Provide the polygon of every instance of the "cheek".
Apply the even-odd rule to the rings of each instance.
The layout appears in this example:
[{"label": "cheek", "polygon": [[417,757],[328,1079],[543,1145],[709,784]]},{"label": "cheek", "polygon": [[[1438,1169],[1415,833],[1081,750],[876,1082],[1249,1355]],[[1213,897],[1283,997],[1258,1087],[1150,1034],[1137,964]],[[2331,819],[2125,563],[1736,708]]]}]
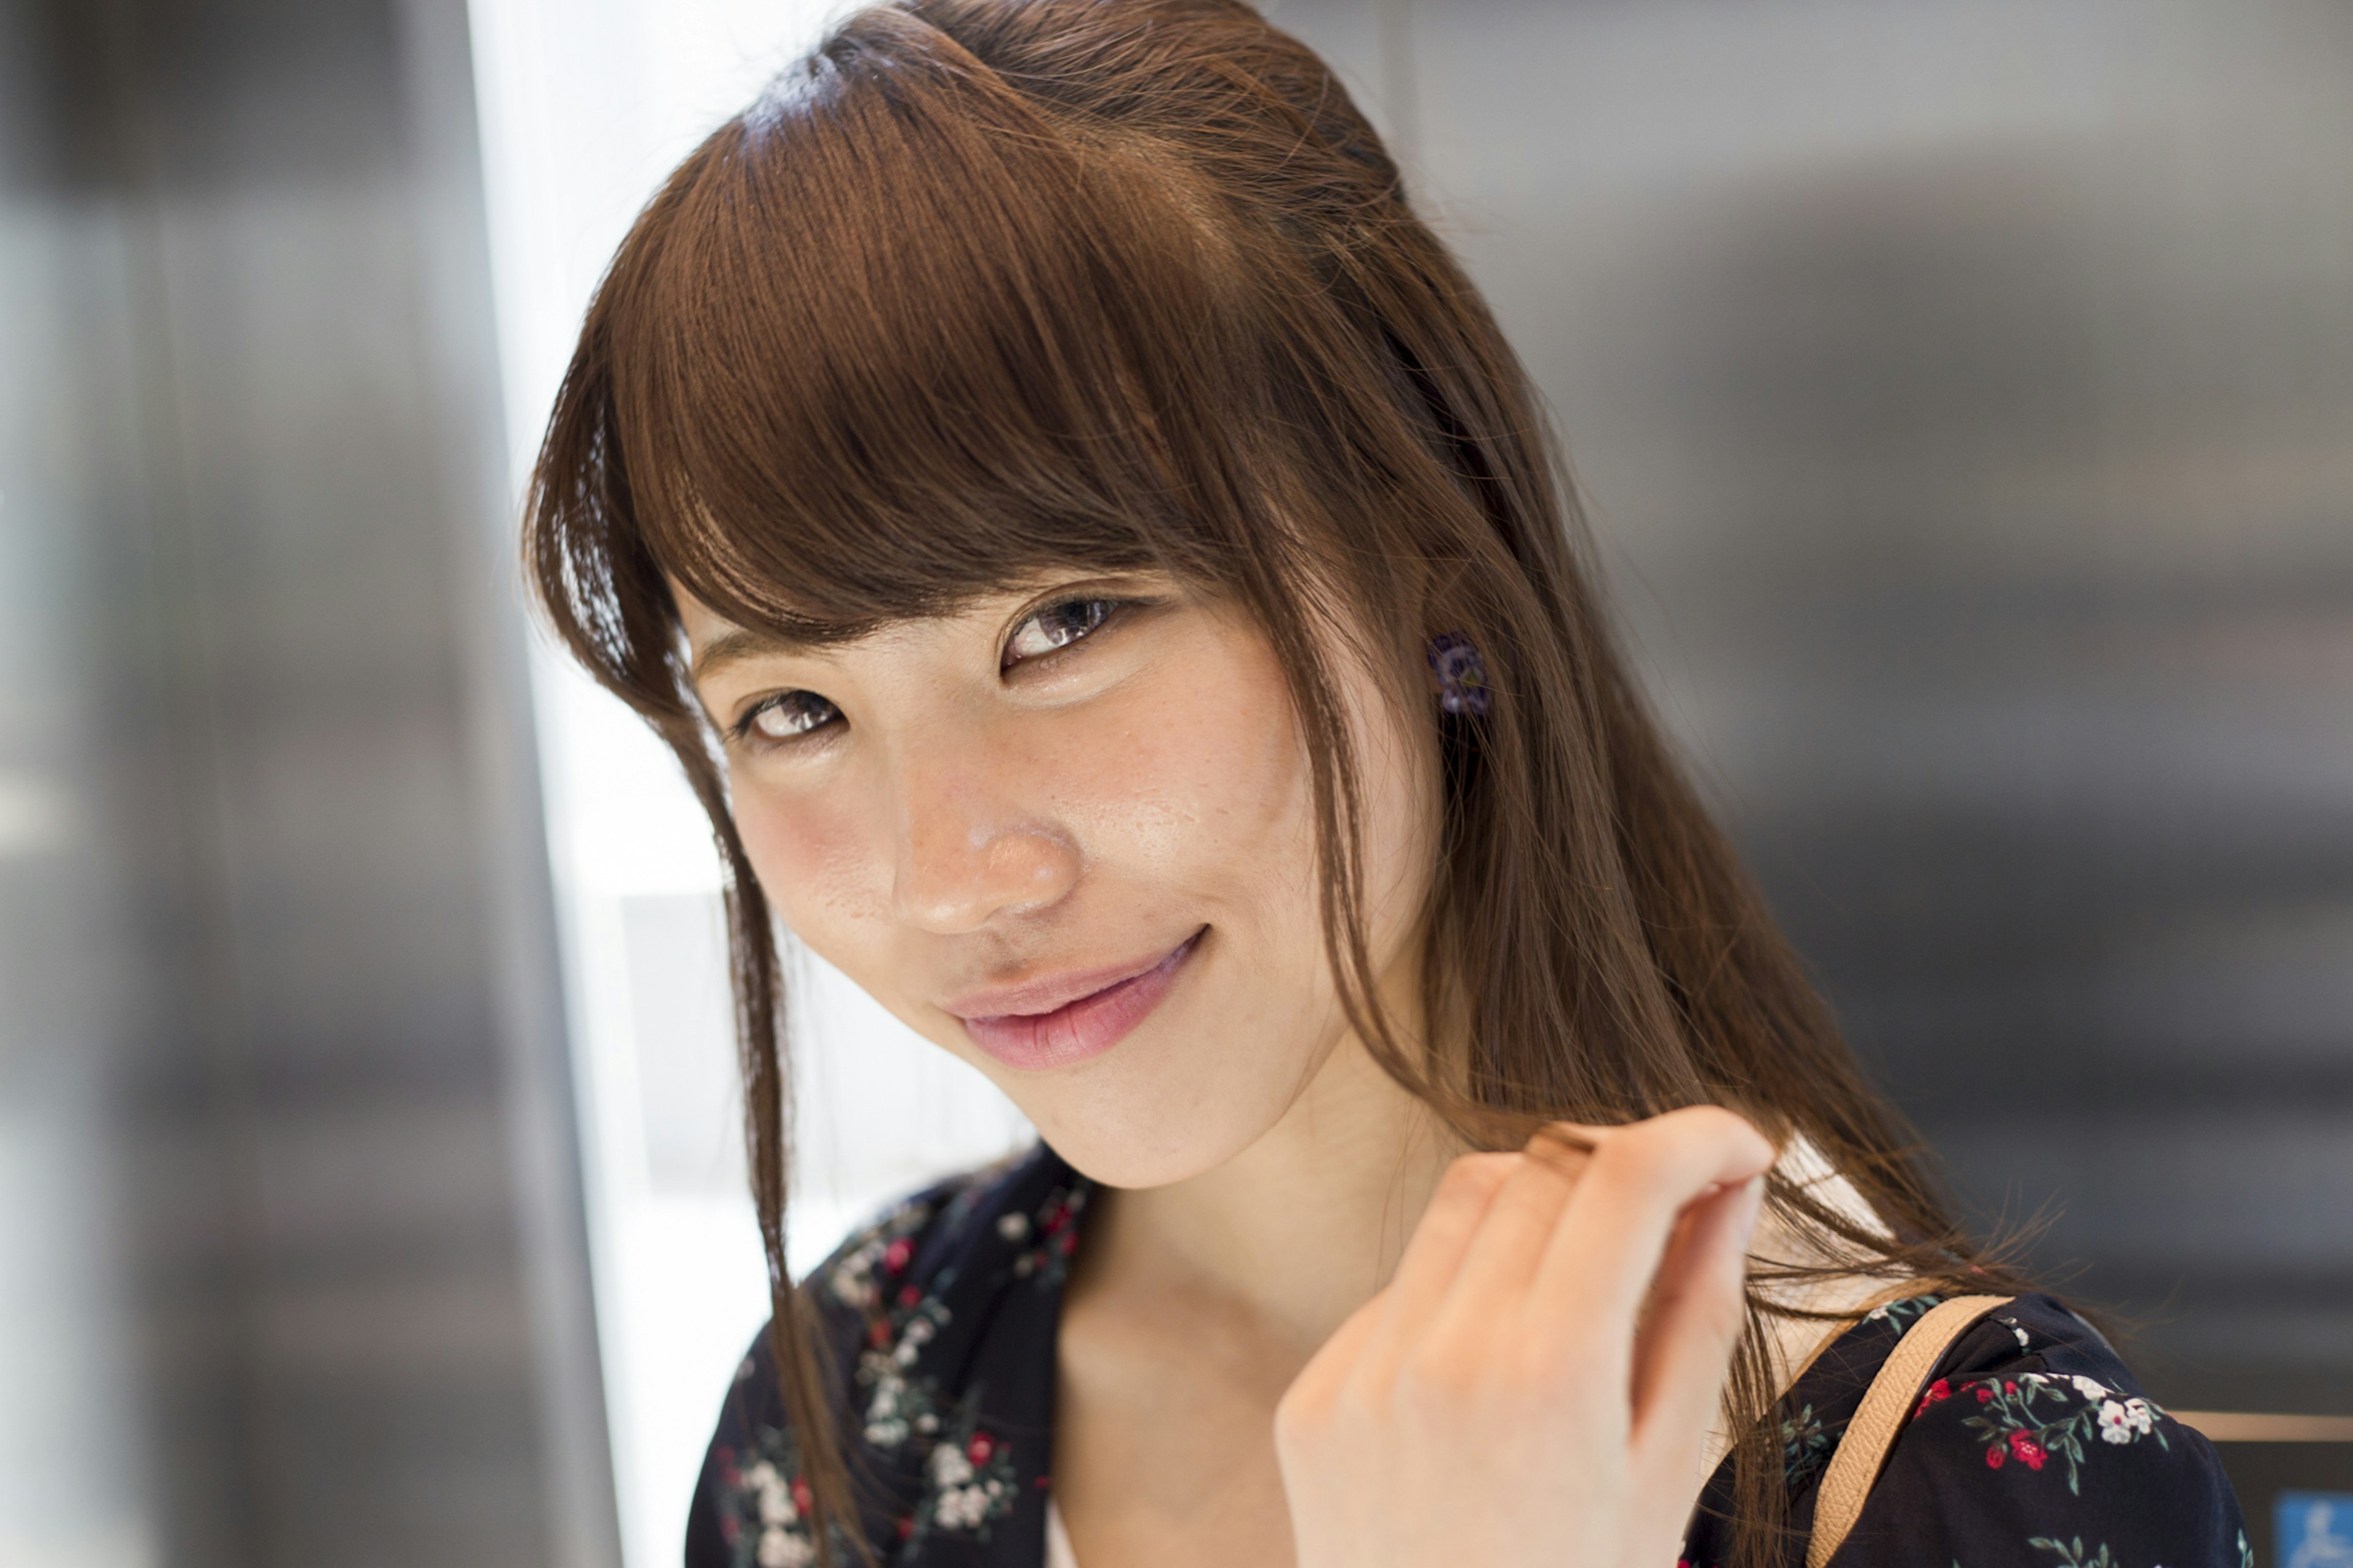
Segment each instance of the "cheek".
[{"label": "cheek", "polygon": [[880,882],[881,862],[868,816],[821,796],[784,801],[752,779],[737,775],[733,794],[737,831],[762,888],[780,919],[818,951],[827,951],[862,921],[871,921],[887,909],[887,889]]},{"label": "cheek", "polygon": [[1078,837],[1091,862],[1103,870],[1167,885],[1168,890],[1219,895],[1298,873],[1314,845],[1306,767],[1280,671],[1271,656],[1239,638],[1202,638],[1143,687],[1122,694],[1114,717],[1082,710],[1057,723],[1050,757],[1040,758],[1053,780],[1050,810]]}]

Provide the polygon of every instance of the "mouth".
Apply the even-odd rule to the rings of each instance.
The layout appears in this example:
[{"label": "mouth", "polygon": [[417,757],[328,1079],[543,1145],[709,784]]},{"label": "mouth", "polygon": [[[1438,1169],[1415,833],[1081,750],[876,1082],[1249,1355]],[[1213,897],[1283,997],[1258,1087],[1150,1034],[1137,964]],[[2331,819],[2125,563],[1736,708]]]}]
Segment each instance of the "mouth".
[{"label": "mouth", "polygon": [[[1099,973],[1039,982],[948,1006],[962,1020],[970,1037],[985,1053],[1012,1068],[1033,1070],[1066,1066],[1106,1052],[1131,1033],[1161,1002],[1208,931],[1206,925],[1149,966],[1103,980]],[[1027,1011],[1018,1010],[1024,1002],[1046,1002],[1051,1005]],[[1071,990],[1077,984],[1090,987],[1073,996]],[[996,1005],[1004,1011],[980,1011]]]}]

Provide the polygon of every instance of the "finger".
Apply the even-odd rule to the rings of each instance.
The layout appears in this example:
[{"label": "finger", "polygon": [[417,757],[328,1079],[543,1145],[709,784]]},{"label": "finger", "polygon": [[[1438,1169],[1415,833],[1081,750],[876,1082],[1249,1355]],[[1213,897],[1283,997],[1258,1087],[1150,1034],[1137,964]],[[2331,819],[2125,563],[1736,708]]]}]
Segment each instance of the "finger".
[{"label": "finger", "polygon": [[1505,1299],[1515,1299],[1526,1289],[1580,1175],[1583,1159],[1574,1151],[1543,1138],[1535,1140],[1492,1200],[1455,1272],[1441,1315],[1461,1310],[1487,1319]]},{"label": "finger", "polygon": [[1388,1280],[1388,1316],[1401,1325],[1422,1322],[1444,1298],[1491,1204],[1523,1163],[1517,1153],[1469,1153],[1450,1163],[1417,1222],[1398,1265],[1398,1274]]},{"label": "finger", "polygon": [[1505,1153],[1480,1153],[1460,1157],[1451,1163],[1418,1223],[1390,1283],[1375,1299],[1379,1310],[1367,1314],[1367,1328],[1351,1353],[1350,1373],[1366,1390],[1385,1391],[1390,1386],[1405,1356],[1424,1334],[1447,1295],[1462,1258],[1491,1203],[1520,1163],[1520,1156]]},{"label": "finger", "polygon": [[1730,1359],[1746,1322],[1745,1282],[1746,1257],[1764,1187],[1760,1177],[1700,1199],[1685,1210],[1668,1244],[1658,1275],[1648,1317],[1635,1347],[1631,1400],[1636,1471],[1655,1485],[1681,1489],[1698,1486],[1706,1435],[1718,1417]]},{"label": "finger", "polygon": [[1384,1342],[1400,1342],[1419,1333],[1443,1300],[1489,1205],[1520,1163],[1521,1156],[1506,1153],[1479,1153],[1460,1157],[1451,1163],[1419,1221],[1384,1296],[1379,1335]]},{"label": "finger", "polygon": [[1753,1127],[1733,1113],[1715,1107],[1693,1107],[1615,1130],[1597,1145],[1546,1248],[1532,1287],[1535,1309],[1550,1319],[1588,1324],[1589,1343],[1630,1348],[1636,1321],[1678,1217],[1691,1203],[1718,1187],[1736,1185],[1770,1169],[1775,1151]]}]

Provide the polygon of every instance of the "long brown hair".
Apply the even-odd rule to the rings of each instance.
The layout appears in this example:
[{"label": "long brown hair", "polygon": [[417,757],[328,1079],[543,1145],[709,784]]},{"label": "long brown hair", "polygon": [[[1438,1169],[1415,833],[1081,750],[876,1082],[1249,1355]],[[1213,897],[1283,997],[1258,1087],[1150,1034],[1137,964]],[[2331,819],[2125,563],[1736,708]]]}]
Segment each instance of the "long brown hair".
[{"label": "long brown hair", "polygon": [[[1778,1181],[1772,1207],[1825,1249],[1800,1263],[1982,1286],[1988,1264],[1948,1221],[1896,1116],[1864,1083],[1831,1018],[1646,714],[1596,595],[1585,524],[1528,379],[1462,269],[1409,205],[1396,164],[1322,60],[1237,0],[902,0],[859,12],[681,165],[632,227],[590,310],[535,473],[525,544],[543,607],[572,652],[669,742],[710,817],[725,868],[754,1189],[776,1303],[772,1342],[828,1557],[836,1525],[866,1555],[812,1321],[784,1261],[789,1110],[778,963],[769,909],[731,819],[722,755],[691,689],[668,574],[733,621],[820,643],[950,607],[1042,569],[1160,570],[1248,610],[1279,654],[1313,768],[1326,947],[1352,1021],[1382,1066],[1477,1144],[1512,1148],[1548,1120],[1617,1122],[1701,1101],[1736,1105],[1779,1140],[1805,1136],[1858,1188],[1889,1234]],[[1470,633],[1493,690],[1483,716],[1419,706],[1443,763],[1443,829],[1426,922],[1424,1018],[1451,1020],[1442,1060],[1427,1059],[1377,1003],[1362,910],[1357,767],[1331,661],[1361,657],[1405,690],[1430,637]],[[1786,1515],[1764,1318],[1788,1309],[1757,1293],[1730,1388],[1742,1563],[1778,1558]]]}]

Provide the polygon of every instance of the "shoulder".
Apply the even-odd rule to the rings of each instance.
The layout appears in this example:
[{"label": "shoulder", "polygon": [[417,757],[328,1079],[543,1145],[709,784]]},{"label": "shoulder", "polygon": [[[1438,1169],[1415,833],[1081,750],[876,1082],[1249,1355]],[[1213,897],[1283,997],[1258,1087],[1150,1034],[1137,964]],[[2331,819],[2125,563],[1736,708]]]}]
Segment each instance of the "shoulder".
[{"label": "shoulder", "polygon": [[[1088,1185],[1040,1144],[987,1167],[953,1176],[897,1199],[855,1230],[799,1283],[817,1315],[840,1440],[852,1455],[888,1461],[932,1436],[944,1388],[972,1359],[974,1331],[992,1317],[986,1301],[1014,1280],[1058,1287],[1072,1249]],[[738,1366],[705,1458],[690,1517],[687,1562],[691,1568],[793,1568],[816,1557],[799,1521],[807,1504],[797,1437],[786,1413],[768,1329],[765,1327]]]},{"label": "shoulder", "polygon": [[2141,1568],[2162,1562],[2176,1568],[2242,1568],[2248,1552],[2237,1502],[2210,1443],[2148,1399],[2099,1331],[2049,1295],[2020,1297],[1988,1314],[1946,1352],[1898,1437],[1852,1536],[1834,1562],[1847,1568],[1883,1563],[2033,1563],[2068,1568]]}]

